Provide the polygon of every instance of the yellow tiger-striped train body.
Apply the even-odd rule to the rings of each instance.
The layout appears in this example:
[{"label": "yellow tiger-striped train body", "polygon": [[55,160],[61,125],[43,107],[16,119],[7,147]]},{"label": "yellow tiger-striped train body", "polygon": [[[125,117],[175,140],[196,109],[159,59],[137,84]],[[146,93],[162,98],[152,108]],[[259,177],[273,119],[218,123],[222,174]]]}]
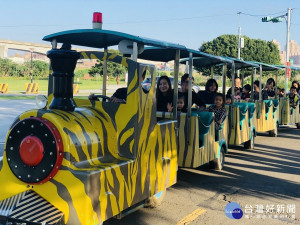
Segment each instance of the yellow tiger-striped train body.
[{"label": "yellow tiger-striped train body", "polygon": [[227,116],[221,129],[215,133],[214,114],[211,112],[193,112],[190,121],[190,127],[188,122],[187,114],[183,113],[180,115],[178,120],[179,122],[178,157],[178,167],[194,168],[198,167],[216,159],[219,158],[221,148],[223,147],[226,154],[227,150],[228,126],[228,121]]},{"label": "yellow tiger-striped train body", "polygon": [[230,120],[232,121],[230,124],[230,132],[229,144],[232,145],[239,145],[248,141],[252,139],[255,134],[255,107],[254,103],[242,102],[235,102],[233,108],[233,113],[231,117],[231,105],[226,105],[226,108],[229,115],[230,113]]},{"label": "yellow tiger-striped train body", "polygon": [[277,126],[278,123],[279,113],[278,111],[279,101],[275,99],[274,100],[270,100],[256,101],[256,121],[255,125],[257,132],[265,132],[275,130]]},{"label": "yellow tiger-striped train body", "polygon": [[62,224],[100,224],[107,219],[119,214],[124,210],[138,203],[176,183],[177,165],[177,148],[175,128],[177,122],[171,121],[160,123],[156,121],[156,111],[154,105],[155,78],[149,93],[145,94],[140,85],[141,74],[144,70],[148,70],[153,78],[155,75],[155,70],[153,66],[142,65],[120,56],[102,54],[110,60],[128,67],[129,79],[126,104],[96,101],[91,100],[75,99],[76,107],[74,111],[66,111],[51,109],[32,110],[24,113],[15,121],[8,133],[7,138],[10,137],[10,133],[14,126],[27,118],[40,118],[51,122],[60,134],[64,150],[62,164],[56,175],[46,182],[41,184],[28,184],[18,179],[10,169],[6,155],[6,145],[3,159],[0,163],[0,204],[8,199],[26,192],[33,193],[44,199],[64,215]]},{"label": "yellow tiger-striped train body", "polygon": [[299,105],[295,108],[290,107],[289,99],[287,98],[280,98],[279,103],[279,124],[283,125],[300,123]]}]

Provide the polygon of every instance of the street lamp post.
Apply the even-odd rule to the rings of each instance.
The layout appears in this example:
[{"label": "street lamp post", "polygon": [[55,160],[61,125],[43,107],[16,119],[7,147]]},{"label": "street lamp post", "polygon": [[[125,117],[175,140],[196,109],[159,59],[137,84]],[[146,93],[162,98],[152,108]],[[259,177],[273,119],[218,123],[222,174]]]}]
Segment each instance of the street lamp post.
[{"label": "street lamp post", "polygon": [[[287,26],[286,46],[286,65],[288,65],[289,61],[289,48],[290,30],[291,12],[292,8],[288,8],[287,10],[288,10],[286,14],[280,16],[274,17],[275,18],[269,16],[265,17],[262,18],[262,22],[271,22],[275,23],[282,22],[283,18],[285,18]],[[288,80],[289,68],[286,68],[285,83],[285,91],[287,95],[288,89]]]},{"label": "street lamp post", "polygon": [[32,50],[30,51],[31,55],[31,68],[30,72],[31,76],[31,83],[33,83],[33,55],[32,57],[33,51]]},{"label": "street lamp post", "polygon": [[[290,62],[289,61],[289,46],[290,30],[290,18],[291,10],[293,9],[289,8],[288,9],[287,16],[286,20],[287,28],[286,49],[286,63]],[[284,94],[287,94],[288,90],[288,68],[286,68],[285,85],[285,91],[286,93]]]}]

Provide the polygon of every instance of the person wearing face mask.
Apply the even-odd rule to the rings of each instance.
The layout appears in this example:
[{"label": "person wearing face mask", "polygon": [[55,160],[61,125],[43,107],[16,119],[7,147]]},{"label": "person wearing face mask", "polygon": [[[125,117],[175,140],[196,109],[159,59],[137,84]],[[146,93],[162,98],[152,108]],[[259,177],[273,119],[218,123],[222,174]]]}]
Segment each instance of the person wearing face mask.
[{"label": "person wearing face mask", "polygon": [[214,104],[214,98],[218,90],[218,85],[215,79],[209,79],[206,84],[205,86],[205,90],[204,91],[200,91],[197,93],[201,100],[206,104]]},{"label": "person wearing face mask", "polygon": [[158,80],[157,84],[156,95],[157,111],[162,111],[167,112],[172,105],[173,97],[174,94],[172,89],[171,84],[169,77],[165,76],[161,76]]}]

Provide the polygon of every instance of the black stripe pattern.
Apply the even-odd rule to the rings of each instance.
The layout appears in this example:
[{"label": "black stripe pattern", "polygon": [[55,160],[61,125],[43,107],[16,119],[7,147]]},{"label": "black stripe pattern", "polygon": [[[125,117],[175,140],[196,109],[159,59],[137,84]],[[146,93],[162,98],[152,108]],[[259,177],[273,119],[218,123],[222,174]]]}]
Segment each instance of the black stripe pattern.
[{"label": "black stripe pattern", "polygon": [[0,202],[0,215],[5,216],[11,218],[29,221],[37,223],[48,224],[56,224],[63,220],[63,213],[56,208],[51,204],[44,199],[33,191],[28,191],[21,193],[10,198],[4,200]]}]

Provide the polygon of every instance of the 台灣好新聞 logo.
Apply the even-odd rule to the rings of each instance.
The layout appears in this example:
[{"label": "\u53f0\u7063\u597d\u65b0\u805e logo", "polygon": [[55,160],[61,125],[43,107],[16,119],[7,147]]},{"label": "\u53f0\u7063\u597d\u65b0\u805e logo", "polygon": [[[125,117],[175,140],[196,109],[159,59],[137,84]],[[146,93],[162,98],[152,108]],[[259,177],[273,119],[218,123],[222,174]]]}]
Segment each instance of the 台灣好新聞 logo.
[{"label": "\u53f0\u7063\u597d\u65b0\u805e logo", "polygon": [[225,211],[226,216],[231,219],[238,219],[242,218],[243,214],[242,208],[241,207],[238,203],[234,202],[231,202],[227,204],[224,211]]}]

